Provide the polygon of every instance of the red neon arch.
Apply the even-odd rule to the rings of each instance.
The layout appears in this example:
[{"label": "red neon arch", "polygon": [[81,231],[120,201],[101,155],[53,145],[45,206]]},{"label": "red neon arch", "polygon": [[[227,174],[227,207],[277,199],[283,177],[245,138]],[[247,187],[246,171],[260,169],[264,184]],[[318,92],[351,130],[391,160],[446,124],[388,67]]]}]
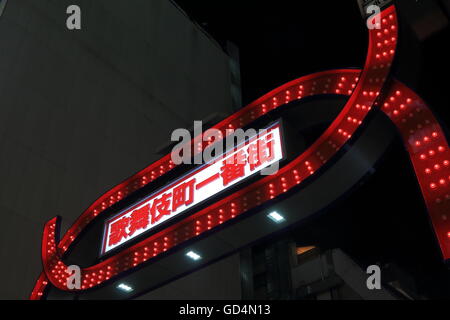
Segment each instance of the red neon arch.
[{"label": "red neon arch", "polygon": [[[334,156],[356,131],[372,108],[380,106],[395,123],[401,134],[411,159],[445,260],[450,258],[450,225],[445,214],[450,206],[450,154],[445,136],[435,118],[422,100],[409,89],[395,80],[389,87],[382,91],[395,54],[397,39],[397,22],[395,7],[391,6],[382,12],[382,30],[369,30],[369,50],[364,70],[335,70],[318,73],[297,79],[272,91],[215,126],[225,134],[225,129],[242,127],[268,112],[292,101],[319,94],[335,94],[350,95],[349,100],[339,115],[321,137],[301,155],[283,168],[275,175],[266,177],[177,223],[94,266],[82,270],[82,290],[92,288],[187,240],[195,237],[246,211],[280,195],[306,180]],[[60,290],[66,290],[67,275],[64,271],[67,266],[62,261],[62,257],[81,230],[105,209],[174,168],[169,154],[111,190],[99,199],[80,216],[58,244],[55,239],[56,217],[47,223],[44,230],[42,252],[44,271],[39,278],[30,298],[39,300],[49,281]],[[194,139],[198,152],[210,144]]]}]

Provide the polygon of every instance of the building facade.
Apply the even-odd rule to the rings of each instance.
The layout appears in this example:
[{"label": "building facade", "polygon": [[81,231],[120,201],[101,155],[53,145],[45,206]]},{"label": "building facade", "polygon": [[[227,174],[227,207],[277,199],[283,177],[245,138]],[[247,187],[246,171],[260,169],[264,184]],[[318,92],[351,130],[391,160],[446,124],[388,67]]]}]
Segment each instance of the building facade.
[{"label": "building facade", "polygon": [[[42,230],[45,221],[56,215],[63,216],[63,233],[91,203],[111,187],[158,159],[160,149],[169,144],[172,129],[192,127],[193,120],[209,119],[216,114],[226,115],[234,111],[229,56],[172,2],[164,0],[103,1],[84,1],[26,0],[8,2],[0,19],[0,89],[2,100],[0,111],[0,207],[3,229],[0,240],[1,272],[4,276],[0,294],[3,299],[27,299],[42,268],[40,253]],[[210,283],[198,294],[196,279],[186,280],[175,292],[167,293],[162,289],[160,297],[206,297],[210,296],[240,298],[240,288],[229,285],[227,279],[210,276]],[[81,30],[68,30],[66,8],[75,3],[81,8]],[[212,268],[225,268],[232,274],[238,274],[237,257],[232,257]]]}]

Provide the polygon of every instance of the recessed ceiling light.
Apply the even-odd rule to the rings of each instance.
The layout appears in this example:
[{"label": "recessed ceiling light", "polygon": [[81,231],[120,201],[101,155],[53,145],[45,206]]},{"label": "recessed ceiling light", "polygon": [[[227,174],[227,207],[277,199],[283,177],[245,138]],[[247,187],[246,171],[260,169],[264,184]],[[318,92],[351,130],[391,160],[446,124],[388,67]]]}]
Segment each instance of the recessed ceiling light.
[{"label": "recessed ceiling light", "polygon": [[201,256],[195,252],[194,251],[190,251],[185,255],[192,259],[196,261],[202,258],[201,257]]},{"label": "recessed ceiling light", "polygon": [[270,213],[269,212],[268,216],[271,220],[277,223],[281,223],[281,222],[285,221],[285,218],[277,212],[275,211],[274,211]]},{"label": "recessed ceiling light", "polygon": [[119,289],[126,292],[130,292],[133,291],[133,288],[123,283],[121,283],[116,287]]}]

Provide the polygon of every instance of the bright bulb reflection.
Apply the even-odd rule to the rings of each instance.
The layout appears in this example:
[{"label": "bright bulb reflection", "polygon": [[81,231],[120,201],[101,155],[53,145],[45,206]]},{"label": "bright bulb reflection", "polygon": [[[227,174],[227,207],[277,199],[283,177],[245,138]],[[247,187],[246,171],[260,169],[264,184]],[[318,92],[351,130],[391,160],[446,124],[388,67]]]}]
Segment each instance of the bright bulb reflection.
[{"label": "bright bulb reflection", "polygon": [[274,211],[270,213],[269,212],[268,216],[271,220],[277,223],[281,223],[281,222],[285,221],[285,218],[277,212],[275,211]]},{"label": "bright bulb reflection", "polygon": [[201,256],[198,254],[192,251],[190,251],[185,255],[187,256],[195,261],[199,260],[200,258],[201,260]]}]

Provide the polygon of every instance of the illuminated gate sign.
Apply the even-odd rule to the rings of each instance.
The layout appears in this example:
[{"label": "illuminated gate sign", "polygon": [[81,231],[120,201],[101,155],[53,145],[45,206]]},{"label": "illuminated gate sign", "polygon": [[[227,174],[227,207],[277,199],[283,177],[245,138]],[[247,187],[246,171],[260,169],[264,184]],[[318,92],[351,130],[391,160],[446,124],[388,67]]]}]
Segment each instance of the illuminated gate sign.
[{"label": "illuminated gate sign", "polygon": [[[325,131],[310,147],[271,176],[241,188],[238,195],[227,195],[220,199],[220,205],[230,207],[233,201],[246,206],[237,206],[235,215],[226,215],[224,221],[231,221],[236,216],[257,208],[265,203],[292,191],[308,182],[311,175],[319,176],[327,171],[325,165],[342,152],[353,149],[353,144],[346,144],[351,137],[361,143],[367,143],[354,134],[366,124],[370,110],[376,108],[387,115],[398,130],[410,159],[445,262],[450,262],[450,219],[446,219],[449,211],[450,177],[450,147],[444,130],[432,111],[418,95],[390,75],[397,47],[399,26],[395,6],[393,5],[381,11],[381,30],[369,29],[369,43],[366,63],[363,70],[351,69],[328,70],[301,77],[279,87],[214,126],[225,136],[227,128],[242,128],[275,109],[282,110],[288,103],[323,94],[344,95],[349,97],[345,106]],[[169,244],[168,251],[187,241],[204,241],[196,238],[206,230],[195,232],[197,228],[188,217],[182,220],[181,213],[258,172],[283,157],[280,127],[276,124],[269,128],[269,132],[254,137],[244,144],[197,169],[135,204],[109,220],[105,224],[102,252],[106,253],[177,215],[181,219],[172,227],[158,232],[114,255],[81,270],[81,294],[88,289],[116,284],[116,280],[147,261],[144,251],[148,248],[156,249],[159,240],[174,237],[178,228],[186,228],[186,235],[179,243]],[[64,260],[88,226],[99,215],[108,213],[107,209],[123,200],[121,192],[126,196],[139,189],[137,183],[159,168],[159,175],[151,178],[150,183],[159,177],[163,177],[176,167],[169,154],[107,192],[99,198],[77,219],[60,240],[56,237],[60,230],[60,217],[55,217],[45,223],[41,251],[44,270],[37,281],[30,298],[36,300],[45,298],[46,288],[76,292],[67,285],[70,277],[66,271],[69,267]],[[265,154],[256,167],[246,163],[242,166],[229,167],[223,161],[237,155],[247,161],[254,156],[255,142],[263,142]],[[214,203],[192,214],[195,219],[219,215]],[[156,279],[152,284],[160,285],[194,268],[186,265],[177,270],[173,270],[159,283]],[[260,199],[246,199],[254,189],[274,191]],[[378,4],[388,4],[391,0],[361,0],[361,5]],[[336,182],[334,191],[349,192],[346,183]],[[257,239],[253,237],[226,246],[235,248]],[[223,256],[223,252],[210,252],[212,260]],[[306,216],[296,216],[292,213],[292,222],[304,220]],[[325,190],[309,188],[320,196]],[[131,266],[128,261],[130,256],[135,256],[135,263]],[[221,223],[213,219],[212,231]],[[254,226],[249,224],[241,229],[245,232]],[[154,258],[167,249],[158,250],[153,254]],[[319,210],[329,206],[331,202],[322,204]],[[364,151],[373,153],[372,144]],[[265,230],[265,235],[280,229]],[[363,151],[357,145],[355,152],[359,153]],[[338,199],[336,194],[331,196],[333,202]],[[287,219],[285,227],[292,224]],[[205,143],[199,148],[204,151]],[[261,217],[256,214],[251,218]]]},{"label": "illuminated gate sign", "polygon": [[106,221],[102,249],[102,254],[107,252],[152,229],[164,222],[176,216],[224,190],[229,188],[252,175],[277,162],[283,158],[283,153],[280,124],[278,123],[265,130],[262,130],[259,134],[242,143],[235,148],[217,157],[204,165],[165,187],[159,190],[110,219]]}]

